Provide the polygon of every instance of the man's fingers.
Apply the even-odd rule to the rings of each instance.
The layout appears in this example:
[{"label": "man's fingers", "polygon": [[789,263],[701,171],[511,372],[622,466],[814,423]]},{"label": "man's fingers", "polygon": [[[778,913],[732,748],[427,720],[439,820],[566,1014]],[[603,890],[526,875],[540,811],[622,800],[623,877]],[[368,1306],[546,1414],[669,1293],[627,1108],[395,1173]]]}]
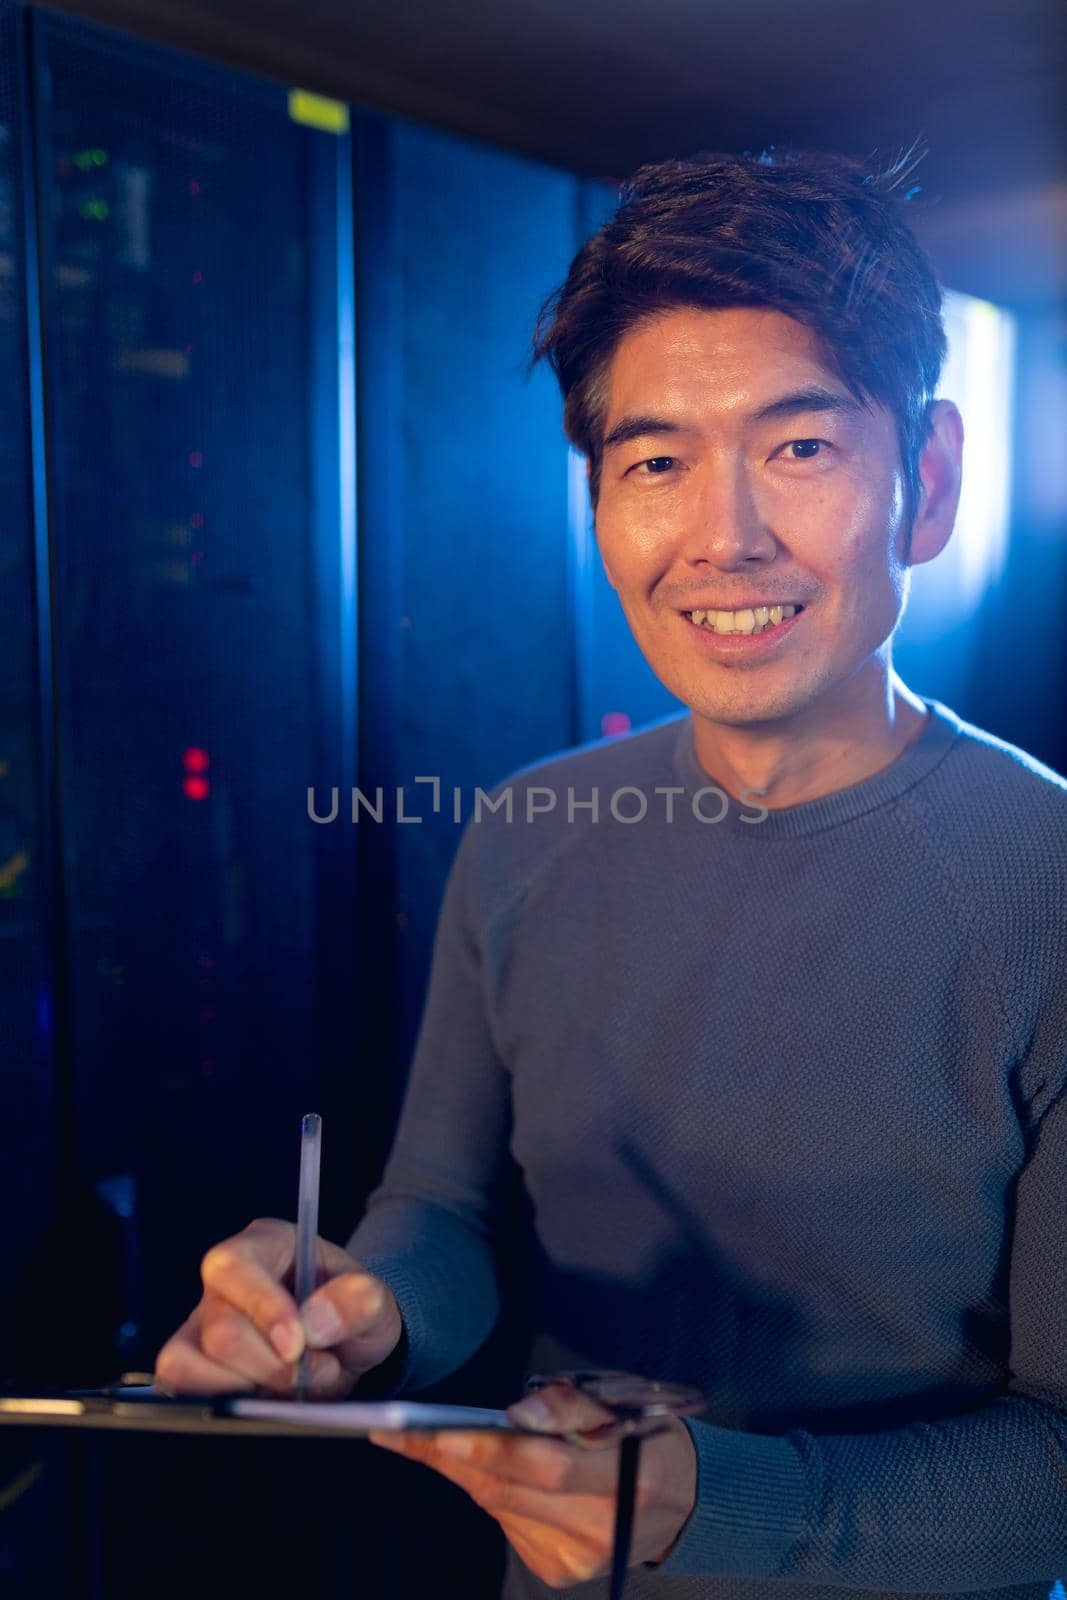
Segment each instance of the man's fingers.
[{"label": "man's fingers", "polygon": [[[308,1360],[308,1372],[307,1389],[309,1397],[318,1399],[341,1398],[348,1394],[352,1386],[352,1378],[343,1373],[340,1365],[335,1356],[327,1352],[310,1352]],[[284,1397],[292,1395],[297,1383],[298,1365],[280,1368],[277,1380],[259,1387],[257,1392]]]},{"label": "man's fingers", "polygon": [[[248,1317],[214,1292],[206,1292],[201,1307],[199,1338],[200,1349],[210,1360],[258,1384],[277,1385],[281,1371],[291,1368],[303,1345],[302,1334],[292,1335],[287,1328],[284,1349],[264,1337]],[[272,1330],[276,1338],[279,1324],[275,1324]]]},{"label": "man's fingers", "polygon": [[212,1291],[205,1291],[204,1297],[175,1335],[164,1345],[156,1359],[156,1374],[170,1387],[182,1392],[215,1393],[248,1389],[257,1384],[281,1387],[291,1386],[295,1365],[282,1359],[245,1317]]},{"label": "man's fingers", "polygon": [[239,1242],[250,1249],[257,1261],[266,1268],[273,1278],[280,1280],[294,1264],[296,1249],[296,1231],[294,1223],[283,1219],[259,1217],[250,1222],[241,1232],[224,1243]]},{"label": "man's fingers", "polygon": [[[205,1395],[258,1390],[273,1394],[284,1394],[292,1391],[296,1384],[297,1364],[280,1363],[274,1356],[267,1376],[261,1383],[205,1353],[202,1342],[201,1307],[197,1307],[186,1322],[161,1349],[155,1363],[155,1380],[161,1392],[192,1393]],[[343,1373],[335,1356],[325,1352],[312,1352],[309,1357],[308,1390],[323,1397],[346,1394],[351,1388],[351,1378]]]},{"label": "man's fingers", "polygon": [[347,1250],[320,1238],[316,1240],[316,1276],[320,1287],[301,1309],[283,1282],[292,1282],[295,1251],[294,1224],[273,1218],[260,1218],[207,1251],[200,1265],[204,1291],[199,1307],[159,1354],[161,1381],[177,1388],[208,1393],[257,1385],[272,1392],[285,1392],[293,1386],[296,1364],[305,1350],[334,1351],[328,1361],[309,1364],[309,1386],[337,1395],[349,1392],[357,1375],[383,1361],[401,1337],[402,1325],[392,1292],[361,1268]]},{"label": "man's fingers", "polygon": [[425,1463],[472,1492],[469,1479],[486,1475],[499,1484],[522,1485],[541,1495],[614,1495],[618,1473],[618,1459],[616,1450],[586,1451],[560,1441],[508,1435],[490,1431],[443,1430],[435,1433],[370,1433],[371,1441]]},{"label": "man's fingers", "polygon": [[561,1434],[594,1430],[615,1420],[613,1413],[570,1384],[560,1382],[550,1384],[526,1395],[507,1409],[508,1419],[519,1426],[546,1433]]},{"label": "man's fingers", "polygon": [[[368,1436],[373,1443],[428,1465],[467,1493],[472,1501],[500,1522],[509,1540],[532,1568],[544,1576],[544,1529],[553,1529],[566,1536],[558,1553],[560,1580],[575,1582],[604,1572],[614,1524],[615,1473],[610,1474],[606,1486],[593,1491],[581,1492],[542,1487],[529,1481],[500,1475],[497,1471],[473,1464],[473,1457],[459,1460],[441,1450],[441,1441],[481,1438],[485,1435],[389,1433],[374,1432]],[[569,1570],[562,1559],[566,1556],[581,1563]],[[538,1441],[528,1441],[539,1450],[550,1448]],[[527,1529],[535,1536],[529,1541],[522,1536]],[[532,1553],[533,1559],[527,1559],[524,1549]]]},{"label": "man's fingers", "polygon": [[286,1251],[292,1259],[291,1225],[279,1224],[273,1230],[265,1222],[253,1224],[241,1234],[223,1241],[209,1249],[201,1262],[201,1274],[205,1288],[246,1317],[278,1359],[295,1362],[303,1349],[304,1334],[295,1302],[273,1274],[286,1271]]},{"label": "man's fingers", "polygon": [[389,1334],[390,1349],[400,1334],[399,1318],[390,1292],[380,1280],[363,1271],[347,1271],[331,1279],[311,1296],[300,1309],[308,1345],[312,1348],[334,1347],[344,1367],[355,1370],[364,1365],[376,1364],[383,1357],[378,1347]]},{"label": "man's fingers", "polygon": [[251,1390],[253,1384],[204,1354],[199,1347],[197,1330],[199,1315],[199,1308],[163,1346],[156,1357],[155,1366],[156,1387],[162,1392],[205,1394],[218,1394],[243,1389]]}]

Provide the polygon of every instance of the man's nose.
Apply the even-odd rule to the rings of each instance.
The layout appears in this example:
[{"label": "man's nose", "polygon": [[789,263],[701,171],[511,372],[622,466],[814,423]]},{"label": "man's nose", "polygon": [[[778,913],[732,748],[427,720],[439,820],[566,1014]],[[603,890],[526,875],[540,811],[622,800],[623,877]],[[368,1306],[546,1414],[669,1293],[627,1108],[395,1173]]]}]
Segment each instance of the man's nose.
[{"label": "man's nose", "polygon": [[709,467],[691,508],[692,514],[685,533],[684,558],[694,566],[708,564],[722,570],[734,570],[746,564],[773,561],[778,549],[778,541],[760,511],[753,488],[742,463],[723,462]]}]

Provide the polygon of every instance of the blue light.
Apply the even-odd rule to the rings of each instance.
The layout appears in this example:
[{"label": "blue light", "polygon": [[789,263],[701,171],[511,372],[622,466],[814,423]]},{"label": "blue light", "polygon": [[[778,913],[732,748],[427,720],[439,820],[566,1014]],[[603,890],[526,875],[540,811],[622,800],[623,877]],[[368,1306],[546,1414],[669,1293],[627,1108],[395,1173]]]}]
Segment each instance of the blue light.
[{"label": "blue light", "polygon": [[915,643],[940,640],[975,614],[986,591],[1000,579],[1007,557],[1011,494],[1015,335],[1015,318],[987,301],[949,291],[945,297],[945,324],[949,350],[938,396],[956,401],[964,424],[963,486],[955,529],[946,549],[932,562],[912,568],[911,597],[899,635]]},{"label": "blue light", "polygon": [[945,320],[950,350],[939,394],[956,399],[964,419],[965,438],[963,487],[953,544],[957,547],[960,575],[967,598],[974,601],[1001,576],[1007,553],[1011,489],[1015,331],[1014,317],[987,301],[950,292],[946,297]]}]

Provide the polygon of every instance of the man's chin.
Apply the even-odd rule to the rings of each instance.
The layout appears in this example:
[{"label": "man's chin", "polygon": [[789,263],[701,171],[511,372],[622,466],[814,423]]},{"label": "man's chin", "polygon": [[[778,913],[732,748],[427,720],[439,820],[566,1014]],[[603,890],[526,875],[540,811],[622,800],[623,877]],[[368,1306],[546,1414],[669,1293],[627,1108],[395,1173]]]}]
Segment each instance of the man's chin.
[{"label": "man's chin", "polygon": [[734,707],[728,708],[704,707],[698,705],[689,707],[695,717],[717,726],[753,730],[762,729],[769,730],[789,722],[792,714],[788,709],[774,710],[764,707],[745,712]]},{"label": "man's chin", "polygon": [[765,689],[747,691],[740,685],[738,692],[720,695],[696,693],[680,696],[696,718],[722,726],[754,729],[788,722],[806,712],[816,697],[793,685],[775,692]]}]

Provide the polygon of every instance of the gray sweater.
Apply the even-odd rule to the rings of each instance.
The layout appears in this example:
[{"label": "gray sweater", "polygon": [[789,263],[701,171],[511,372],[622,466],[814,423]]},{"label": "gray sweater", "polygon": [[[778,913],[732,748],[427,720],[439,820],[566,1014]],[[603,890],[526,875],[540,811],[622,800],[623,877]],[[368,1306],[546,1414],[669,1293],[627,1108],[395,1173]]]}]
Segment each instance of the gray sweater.
[{"label": "gray sweater", "polygon": [[[632,1571],[631,1600],[818,1600],[950,1593],[1044,1600],[1067,1560],[1067,782],[930,700],[923,732],[885,771],[825,798],[770,812],[721,796],[695,760],[689,714],[536,764],[491,791],[500,809],[467,823],[446,890],[409,1089],[393,1153],[350,1248],[395,1290],[407,1335],[393,1392],[416,1392],[458,1369],[484,1341],[500,1314],[501,1264],[519,1265],[534,1321],[528,1367],[605,1366],[698,1385],[710,1398],[705,1418],[688,1422],[698,1457],[697,1507],[666,1563]],[[552,1595],[509,1551],[507,1597]],[[592,1600],[608,1592],[600,1580],[566,1591]]]}]

